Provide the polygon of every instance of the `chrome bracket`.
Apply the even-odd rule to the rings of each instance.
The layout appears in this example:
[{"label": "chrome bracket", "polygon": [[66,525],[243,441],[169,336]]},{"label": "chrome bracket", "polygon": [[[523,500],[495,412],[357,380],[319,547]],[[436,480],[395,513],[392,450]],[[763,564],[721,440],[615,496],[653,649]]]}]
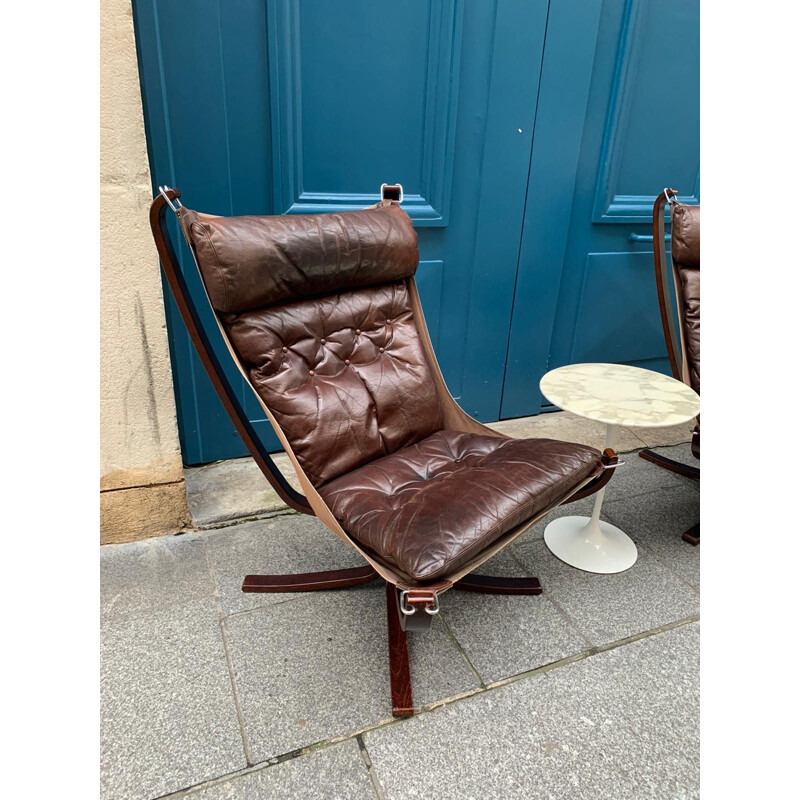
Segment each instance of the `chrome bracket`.
[{"label": "chrome bracket", "polygon": [[409,593],[407,590],[402,590],[400,593],[400,601],[399,605],[401,613],[407,616],[412,615],[416,613],[417,609],[409,605],[407,601],[407,597]]},{"label": "chrome bracket", "polygon": [[158,187],[160,193],[164,198],[169,206],[172,210],[177,216],[178,208],[183,207],[180,201],[176,196],[175,201],[177,204],[177,208],[173,203],[167,194],[167,192],[171,190],[171,187],[164,185]]},{"label": "chrome bracket", "polygon": [[399,199],[396,201],[401,204],[404,198],[404,194],[402,185],[398,183],[394,184],[382,183],[380,189],[380,200],[383,201],[385,200],[385,189],[390,186],[399,188]]},{"label": "chrome bracket", "polygon": [[[407,599],[409,592],[408,590],[401,590],[399,606],[401,613],[407,616],[410,616],[416,613],[417,609],[409,604]],[[440,604],[438,595],[434,595],[434,601],[432,606],[428,605],[424,607],[425,612],[432,616],[438,614],[440,610]]]}]

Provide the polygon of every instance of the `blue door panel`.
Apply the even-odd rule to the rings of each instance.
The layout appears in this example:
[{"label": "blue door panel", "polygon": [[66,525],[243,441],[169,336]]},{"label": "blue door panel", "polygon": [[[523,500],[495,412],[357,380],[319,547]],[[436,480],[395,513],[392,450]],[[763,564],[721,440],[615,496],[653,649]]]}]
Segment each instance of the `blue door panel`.
[{"label": "blue door panel", "polygon": [[653,258],[651,253],[590,253],[586,258],[583,282],[578,301],[577,323],[574,329],[570,359],[571,363],[598,362],[631,363],[662,358],[665,345],[660,317],[651,313],[658,303],[653,271]]},{"label": "blue door panel", "polygon": [[[376,201],[380,182],[402,182],[406,208],[419,231],[421,260],[418,279],[423,306],[447,384],[469,409],[490,420],[498,416],[514,286],[548,0],[433,0],[410,3],[357,0],[286,0],[221,2],[217,0],[134,0],[134,10],[153,183],[179,186],[186,205],[219,214],[313,213],[363,207]],[[169,296],[167,314],[184,460],[191,465],[245,453],[202,368]],[[257,403],[237,377],[247,412],[271,449],[278,447]],[[193,293],[202,290],[185,246],[179,252]]]},{"label": "blue door panel", "polygon": [[[573,23],[568,32],[551,23],[548,27],[545,63],[532,162],[502,404],[502,417],[537,413],[543,402],[537,382],[548,369],[581,361],[631,363],[669,373],[656,295],[650,234],[653,199],[666,185],[678,188],[684,202],[699,202],[699,2],[695,0],[655,3],[644,0],[605,0],[598,18]],[[538,135],[542,119],[557,119],[561,103],[570,103],[563,94],[549,100],[548,88],[555,85],[547,69],[550,57],[567,72],[566,60],[557,61],[559,41],[575,40],[582,30],[584,38],[575,69],[571,70],[572,90],[566,94],[578,106],[560,128],[561,142]],[[589,84],[586,70],[588,53],[593,55]],[[580,140],[578,157],[573,156],[576,133]],[[559,159],[554,169],[548,172],[548,158]]]},{"label": "blue door panel", "polygon": [[[329,0],[306,0],[292,5],[297,11],[299,59],[298,69],[302,75],[302,140],[300,144],[303,167],[303,192],[374,193],[376,186],[386,179],[386,153],[390,153],[392,168],[408,195],[422,194],[420,168],[424,143],[418,133],[425,124],[425,95],[429,41],[429,15],[433,9],[426,2],[382,4],[369,0],[348,3],[344,14],[340,4]],[[345,176],[338,165],[343,161],[349,165]],[[375,148],[363,147],[365,141],[377,143]],[[402,63],[402,80],[398,80],[398,65]],[[353,49],[361,50],[357,59],[352,57]]]},{"label": "blue door panel", "polygon": [[360,208],[376,200],[376,187],[385,182],[401,182],[405,189],[404,207],[418,227],[447,225],[453,160],[464,7],[461,0],[432,0],[405,4],[359,0],[274,0],[268,3],[270,102],[275,178],[273,186],[275,213],[313,213]]},{"label": "blue door panel", "polygon": [[510,418],[538,413],[541,405],[538,383],[547,368],[551,339],[574,198],[576,179],[600,20],[600,2],[577,9],[574,3],[552,3],[549,14],[527,195],[502,397],[501,418]]},{"label": "blue door panel", "polygon": [[[652,281],[651,244],[630,239],[630,233],[647,234],[652,197],[666,184],[677,186],[684,198],[699,200],[697,0],[658,4],[637,0],[469,0],[226,0],[133,0],[152,181],[180,187],[186,205],[217,214],[315,213],[360,208],[375,202],[380,182],[400,182],[419,237],[421,260],[417,278],[431,336],[448,387],[468,412],[486,421],[540,411],[539,379],[547,369],[572,360],[608,360],[666,368]],[[182,450],[188,465],[246,454],[198,360],[169,292],[164,288]],[[271,450],[279,446],[259,406],[230,361],[224,358],[251,419]],[[202,288],[185,244],[179,251],[191,290],[202,298]]]},{"label": "blue door panel", "polygon": [[[547,4],[505,2],[499,4],[494,23],[494,39],[503,45],[496,48],[491,66],[489,104],[487,108],[483,166],[474,239],[474,249],[469,321],[466,327],[466,356],[465,375],[470,375],[461,392],[461,406],[470,414],[484,421],[497,420],[500,414],[501,393],[508,343],[508,329],[512,309],[535,120],[547,16]],[[538,56],[531,64],[530,53]]]}]

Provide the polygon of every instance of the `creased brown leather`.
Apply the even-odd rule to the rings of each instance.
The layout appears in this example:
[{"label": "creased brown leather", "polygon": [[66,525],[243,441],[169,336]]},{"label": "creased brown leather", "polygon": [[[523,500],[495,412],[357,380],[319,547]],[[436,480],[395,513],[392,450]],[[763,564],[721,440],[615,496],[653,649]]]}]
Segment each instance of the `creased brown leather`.
[{"label": "creased brown leather", "polygon": [[681,304],[683,320],[683,340],[686,351],[685,355],[689,371],[690,386],[700,394],[700,207],[675,203],[671,210],[672,227],[671,242],[671,254],[678,271],[679,280],[677,301]]},{"label": "creased brown leather", "polygon": [[416,442],[442,427],[442,410],[412,316],[406,284],[402,281],[396,283],[222,317],[231,341],[245,365],[253,385],[284,430],[300,463],[315,487],[365,463]]},{"label": "creased brown leather", "polygon": [[699,394],[700,390],[700,270],[695,268],[687,268],[679,267],[678,272],[680,279],[681,302],[683,310],[683,326],[684,340],[691,387]]},{"label": "creased brown leather", "polygon": [[353,538],[413,581],[429,581],[449,574],[511,529],[534,516],[564,496],[599,467],[600,451],[582,445],[546,439],[505,439],[451,431],[438,431],[419,443],[372,462],[323,486],[319,492],[343,527]]},{"label": "creased brown leather", "polygon": [[286,301],[331,294],[345,288],[355,288],[393,281],[413,275],[418,264],[417,236],[408,215],[397,206],[387,205],[367,210],[315,215],[216,217],[187,210],[183,213],[212,305],[219,312],[238,312]]},{"label": "creased brown leather", "polygon": [[674,261],[681,266],[699,268],[700,264],[700,206],[692,206],[681,203],[674,203],[671,212],[671,254]]},{"label": "creased brown leather", "polygon": [[253,386],[284,433],[298,462],[353,542],[413,583],[445,580],[510,531],[560,501],[600,469],[600,453],[591,447],[543,439],[519,440],[445,430],[442,403],[414,320],[407,277],[413,275],[419,258],[411,220],[395,205],[361,211],[314,216],[215,218],[182,208],[181,221],[189,230],[203,277],[223,326]]}]

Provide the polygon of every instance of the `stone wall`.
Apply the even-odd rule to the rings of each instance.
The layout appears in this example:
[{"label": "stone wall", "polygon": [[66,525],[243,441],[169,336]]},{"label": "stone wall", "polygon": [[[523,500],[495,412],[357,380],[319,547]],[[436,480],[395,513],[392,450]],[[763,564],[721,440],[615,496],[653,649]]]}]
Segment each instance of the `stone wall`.
[{"label": "stone wall", "polygon": [[130,0],[101,0],[101,332],[101,543],[130,541],[182,529],[189,521],[177,427],[159,264],[149,228],[148,211],[152,194],[147,156]]}]

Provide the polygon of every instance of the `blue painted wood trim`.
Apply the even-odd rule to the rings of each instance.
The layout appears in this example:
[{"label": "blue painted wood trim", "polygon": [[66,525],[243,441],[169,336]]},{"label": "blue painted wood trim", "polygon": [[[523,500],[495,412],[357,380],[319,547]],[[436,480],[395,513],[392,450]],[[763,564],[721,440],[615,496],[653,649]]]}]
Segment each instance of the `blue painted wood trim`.
[{"label": "blue painted wood trim", "polygon": [[602,6],[600,0],[588,4],[579,0],[563,0],[551,4],[547,27],[538,111],[535,131],[518,271],[509,339],[500,417],[509,418],[538,413],[543,401],[537,383],[547,370],[551,339],[567,241]]},{"label": "blue painted wood trim", "polygon": [[[375,194],[348,194],[321,191],[304,185],[302,155],[302,78],[300,66],[299,0],[269,0],[268,9],[270,96],[274,172],[273,192],[275,213],[319,213],[357,209],[378,202],[377,186]],[[406,195],[405,209],[417,227],[445,227],[449,220],[462,34],[463,0],[444,0],[432,4],[428,45],[428,81],[425,99],[425,122],[422,134],[423,147],[420,182],[424,194]],[[386,175],[386,182],[397,181],[400,176]],[[388,54],[387,58],[403,56]]]},{"label": "blue painted wood trim", "polygon": [[524,0],[509,0],[497,3],[485,134],[476,231],[463,380],[462,405],[468,413],[482,420],[498,420],[508,341],[507,321],[511,317],[526,193],[539,90],[543,48],[547,24],[548,2],[531,3]]},{"label": "blue painted wood trim", "polygon": [[[652,222],[653,205],[657,195],[615,195],[607,206],[606,211],[594,222],[611,223],[648,223]],[[691,205],[699,205],[700,199],[698,195],[693,194],[689,196],[680,196],[680,202]]]},{"label": "blue painted wood trim", "polygon": [[[326,213],[353,210],[359,210],[379,202],[380,194],[353,194],[349,193],[319,194],[305,192],[300,194],[298,200],[289,207],[285,213],[290,214],[305,214]],[[446,224],[441,214],[422,195],[411,195],[405,194],[402,205],[403,210],[411,217],[414,222],[415,227],[441,227]]]},{"label": "blue painted wood trim", "polygon": [[[620,168],[623,147],[627,134],[627,127],[630,116],[632,95],[631,86],[638,70],[644,40],[643,29],[647,13],[648,0],[627,0],[623,15],[624,23],[620,33],[620,41],[612,84],[613,88],[606,121],[592,219],[596,223],[615,223],[626,224],[651,222],[653,205],[657,195],[632,195],[616,194],[615,189]],[[690,204],[699,204],[699,173],[692,194],[682,196],[681,201]],[[666,109],[663,125],[669,124]]]}]

